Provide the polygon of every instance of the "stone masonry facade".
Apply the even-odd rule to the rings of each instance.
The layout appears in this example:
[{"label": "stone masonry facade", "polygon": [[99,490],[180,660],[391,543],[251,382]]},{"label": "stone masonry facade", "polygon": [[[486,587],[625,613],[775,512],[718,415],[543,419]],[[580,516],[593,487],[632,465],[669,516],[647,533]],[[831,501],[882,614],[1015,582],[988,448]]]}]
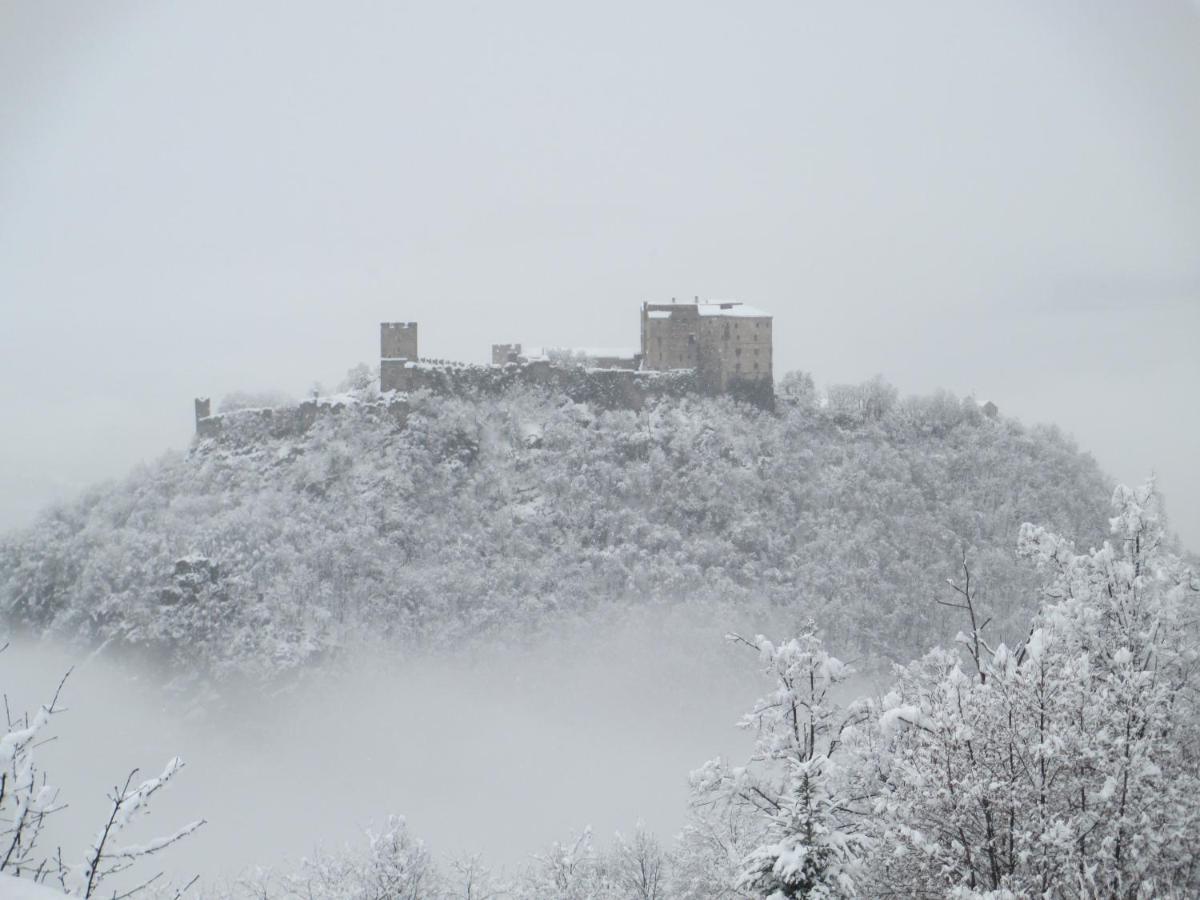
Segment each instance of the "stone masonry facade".
[{"label": "stone masonry facade", "polygon": [[642,368],[654,371],[692,369],[696,371],[702,385],[715,392],[727,392],[739,384],[749,387],[769,385],[773,382],[772,317],[766,313],[737,302],[643,304],[641,318]]},{"label": "stone masonry facade", "polygon": [[409,364],[418,362],[418,326],[416,322],[396,323],[381,323],[381,390],[386,392],[392,390],[407,391],[414,388]]}]

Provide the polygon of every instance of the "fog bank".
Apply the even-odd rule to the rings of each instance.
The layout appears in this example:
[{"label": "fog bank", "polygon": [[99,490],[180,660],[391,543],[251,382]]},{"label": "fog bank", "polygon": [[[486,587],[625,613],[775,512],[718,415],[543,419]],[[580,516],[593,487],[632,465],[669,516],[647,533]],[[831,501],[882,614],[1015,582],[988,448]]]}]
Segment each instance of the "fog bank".
[{"label": "fog bank", "polygon": [[62,695],[68,711],[52,720],[56,740],[38,750],[38,760],[71,808],[59,815],[46,847],[61,842],[67,859],[79,855],[106,813],[105,795],[136,765],[149,778],[175,753],[186,760],[186,769],[157,800],[132,840],[163,834],[197,817],[209,824],[160,859],[163,868],[180,877],[199,872],[207,885],[257,866],[287,867],[319,844],[329,849],[360,840],[362,827],[401,813],[437,855],[481,852],[490,864],[511,868],[573,831],[590,825],[602,842],[642,820],[665,840],[676,834],[686,814],[688,772],[716,754],[742,756],[750,738],[733,725],[763,691],[754,653],[725,643],[721,627],[692,614],[632,612],[621,623],[589,624],[569,638],[543,643],[534,651],[496,647],[440,657],[355,659],[341,671],[312,672],[304,684],[283,692],[239,691],[237,696],[186,705],[165,698],[158,677],[131,672],[103,655],[87,661],[61,648],[16,643],[0,656],[0,680],[15,711],[47,701],[66,667],[77,664]]}]

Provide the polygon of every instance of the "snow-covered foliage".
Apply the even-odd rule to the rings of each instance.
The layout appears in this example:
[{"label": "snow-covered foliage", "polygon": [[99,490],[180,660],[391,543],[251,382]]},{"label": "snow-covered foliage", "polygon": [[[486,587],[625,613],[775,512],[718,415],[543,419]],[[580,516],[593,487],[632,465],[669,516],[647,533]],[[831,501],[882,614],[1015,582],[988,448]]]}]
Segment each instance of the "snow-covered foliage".
[{"label": "snow-covered foliage", "polygon": [[319,853],[303,861],[298,873],[281,878],[277,885],[260,887],[263,896],[298,898],[306,900],[417,900],[438,895],[438,876],[429,853],[422,842],[411,835],[403,818],[392,816],[382,831],[366,830],[366,847],[352,848],[333,854]]},{"label": "snow-covered foliage", "polygon": [[764,673],[774,681],[774,691],[759,700],[741,724],[756,731],[755,749],[747,766],[732,766],[717,758],[691,774],[695,801],[703,818],[728,820],[730,806],[750,813],[751,827],[757,826],[757,845],[744,861],[739,882],[755,896],[777,898],[854,896],[865,843],[859,819],[863,812],[845,799],[853,794],[838,758],[844,732],[855,723],[859,713],[842,710],[831,695],[850,673],[849,667],[825,651],[812,626],[799,636],[777,645],[760,636],[752,641],[733,635],[733,639],[757,650]]},{"label": "snow-covered foliage", "polygon": [[[947,601],[968,624],[954,649],[935,649],[896,672],[896,683],[886,696],[839,706],[837,693],[851,670],[826,650],[811,626],[786,642],[730,637],[754,649],[772,688],[740,723],[755,733],[754,749],[744,766],[714,759],[692,773],[693,816],[672,847],[663,848],[645,829],[598,847],[588,829],[548,849],[512,877],[498,879],[479,869],[476,861],[435,867],[423,847],[394,823],[385,841],[370,836],[370,851],[306,867],[303,875],[284,880],[289,897],[563,898],[567,900],[703,900],[925,896],[972,900],[1040,898],[1182,898],[1200,895],[1200,708],[1200,578],[1168,549],[1153,484],[1134,490],[1119,487],[1113,497],[1112,540],[1096,550],[1078,554],[1067,540],[1029,524],[1020,529],[1020,549],[1046,576],[1041,605],[1023,639],[1011,645],[988,640],[969,552]],[[384,893],[361,887],[390,884]]]},{"label": "snow-covered foliage", "polygon": [[1054,431],[986,417],[971,403],[944,396],[897,401],[875,382],[859,393],[868,398],[827,409],[805,402],[783,403],[776,415],[722,398],[663,399],[636,413],[569,402],[557,393],[523,387],[489,398],[413,395],[403,421],[368,403],[345,403],[297,436],[259,435],[247,442],[207,440],[46,513],[30,530],[0,540],[0,617],[12,625],[126,653],[138,650],[166,658],[181,670],[268,677],[368,642],[451,644],[478,635],[531,633],[605,603],[684,602],[728,610],[786,610],[792,621],[811,615],[838,649],[905,660],[951,634],[945,614],[927,601],[968,543],[987,589],[978,599],[999,633],[1019,637],[1031,612],[1033,576],[1013,552],[1020,522],[1033,519],[1081,540],[1100,540],[1095,528],[1110,489],[1092,461]]},{"label": "snow-covered foliage", "polygon": [[[117,836],[147,811],[148,801],[180,771],[184,763],[177,757],[170,760],[160,775],[134,785],[137,769],[128,775],[123,788],[113,788],[108,817],[76,864],[58,848],[53,852],[39,846],[46,817],[66,808],[58,800],[58,792],[39,771],[33,757],[38,741],[47,739],[45,732],[53,716],[62,711],[59,699],[66,676],[49,704],[42,705],[34,716],[8,722],[6,731],[0,738],[0,876],[8,876],[0,885],[0,896],[6,896],[10,877],[56,888],[56,893],[86,898],[101,896],[100,887],[147,857],[158,853],[202,827],[203,820],[192,822],[167,835],[139,843],[116,845]],[[151,875],[121,889],[120,896],[130,896],[158,880],[161,875]]]},{"label": "snow-covered foliage", "polygon": [[[988,643],[979,624],[961,638],[965,653],[936,650],[898,672],[898,683],[878,711],[884,743],[875,761],[881,772],[874,820],[880,848],[877,883],[913,895],[956,892],[954,896],[1141,897],[1196,896],[1200,891],[1196,860],[1200,845],[1200,739],[1197,698],[1200,681],[1196,617],[1200,582],[1167,547],[1152,483],[1137,490],[1118,488],[1113,498],[1112,540],[1097,550],[1077,554],[1069,541],[1031,524],[1020,529],[1021,552],[1035,561],[1049,577],[1041,608],[1026,639],[1014,645]],[[962,607],[974,619],[971,587],[958,583]]]},{"label": "snow-covered foliage", "polygon": [[439,861],[409,831],[403,818],[392,817],[382,834],[367,830],[365,845],[347,847],[337,853],[320,852],[302,861],[294,873],[259,872],[218,893],[269,900],[501,900],[652,900],[667,900],[675,895],[667,891],[668,856],[655,837],[640,824],[628,838],[617,833],[605,848],[597,847],[588,828],[531,856],[529,863],[510,876],[493,874],[475,857],[458,857]]},{"label": "snow-covered foliage", "polygon": [[16,877],[42,878],[50,874],[50,863],[38,850],[38,840],[44,828],[46,817],[62,808],[57,801],[58,792],[38,769],[35,758],[35,750],[53,715],[60,711],[59,698],[62,688],[61,682],[51,701],[41,706],[32,717],[25,716],[16,721],[8,718],[4,734],[0,738],[0,872]]}]

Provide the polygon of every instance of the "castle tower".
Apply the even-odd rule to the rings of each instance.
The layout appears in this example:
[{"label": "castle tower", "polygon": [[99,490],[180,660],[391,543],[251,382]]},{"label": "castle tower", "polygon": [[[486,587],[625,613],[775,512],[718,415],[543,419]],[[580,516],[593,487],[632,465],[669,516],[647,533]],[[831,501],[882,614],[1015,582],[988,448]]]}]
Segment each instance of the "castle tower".
[{"label": "castle tower", "polygon": [[707,389],[724,392],[737,382],[770,385],[773,379],[772,340],[772,316],[738,301],[697,303],[642,304],[642,368],[652,370],[694,369]]},{"label": "castle tower", "polygon": [[196,428],[198,433],[200,430],[202,419],[210,418],[211,413],[211,400],[207,397],[201,397],[194,400],[194,405]]},{"label": "castle tower", "polygon": [[515,344],[491,344],[492,365],[502,366],[519,362],[522,352],[522,346],[519,342]]},{"label": "castle tower", "polygon": [[418,327],[416,322],[385,322],[380,324],[381,334],[381,351],[380,388],[382,392],[410,389],[411,383],[409,364],[418,362]]}]

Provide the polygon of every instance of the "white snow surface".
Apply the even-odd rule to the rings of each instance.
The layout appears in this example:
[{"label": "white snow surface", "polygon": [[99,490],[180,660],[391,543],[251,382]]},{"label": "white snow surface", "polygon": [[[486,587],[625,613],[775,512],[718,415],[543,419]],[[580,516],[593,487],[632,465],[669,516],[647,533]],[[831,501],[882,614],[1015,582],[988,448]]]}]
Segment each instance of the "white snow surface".
[{"label": "white snow surface", "polygon": [[[701,317],[771,318],[771,314],[752,306],[736,301],[709,301],[711,302],[678,304],[676,308],[683,309],[694,306]],[[672,314],[672,310],[648,310],[648,317],[654,319],[668,319]]]},{"label": "white snow surface", "polygon": [[713,316],[755,318],[769,318],[770,314],[757,308],[734,301],[714,301],[710,303],[697,304],[699,315],[709,317]]},{"label": "white snow surface", "polygon": [[29,879],[19,879],[6,874],[0,874],[0,900],[47,900],[64,897],[64,893],[51,887],[37,884]]}]

